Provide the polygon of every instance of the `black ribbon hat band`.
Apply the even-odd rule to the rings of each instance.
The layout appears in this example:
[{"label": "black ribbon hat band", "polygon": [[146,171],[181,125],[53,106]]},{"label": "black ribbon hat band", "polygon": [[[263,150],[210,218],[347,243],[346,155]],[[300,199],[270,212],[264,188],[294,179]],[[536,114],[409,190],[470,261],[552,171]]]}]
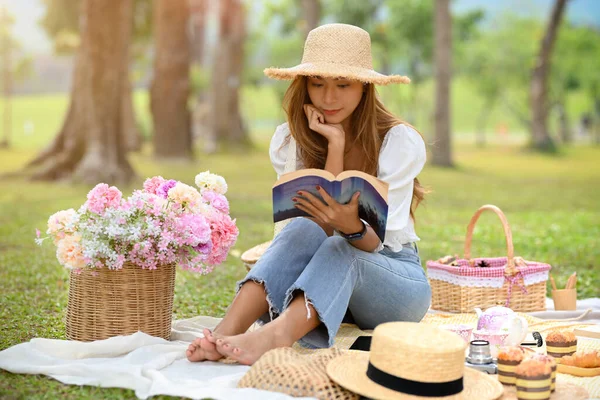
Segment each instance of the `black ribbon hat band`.
[{"label": "black ribbon hat band", "polygon": [[436,382],[423,382],[410,380],[386,373],[369,363],[367,373],[367,377],[376,383],[389,389],[407,394],[425,397],[442,397],[457,394],[463,391],[463,379],[462,377],[453,381],[434,383]]}]

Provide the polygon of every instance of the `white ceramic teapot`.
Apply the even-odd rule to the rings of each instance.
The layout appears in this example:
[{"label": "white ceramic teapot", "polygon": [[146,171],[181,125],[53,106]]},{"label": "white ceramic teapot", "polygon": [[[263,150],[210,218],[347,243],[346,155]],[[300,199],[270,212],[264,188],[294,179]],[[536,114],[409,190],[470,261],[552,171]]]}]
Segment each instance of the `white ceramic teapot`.
[{"label": "white ceramic teapot", "polygon": [[527,336],[528,330],[528,324],[525,318],[518,315],[510,308],[499,306],[495,306],[483,311],[478,308],[474,308],[478,316],[477,331],[482,332],[486,332],[493,334],[508,333],[502,344],[510,346],[517,346],[521,344]]}]

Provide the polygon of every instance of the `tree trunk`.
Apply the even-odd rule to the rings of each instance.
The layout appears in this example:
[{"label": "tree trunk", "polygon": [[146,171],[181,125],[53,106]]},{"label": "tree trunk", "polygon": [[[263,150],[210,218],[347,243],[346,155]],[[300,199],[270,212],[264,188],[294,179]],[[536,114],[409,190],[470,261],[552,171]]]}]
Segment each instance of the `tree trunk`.
[{"label": "tree trunk", "polygon": [[301,7],[304,20],[303,27],[303,34],[305,38],[311,30],[317,27],[319,23],[321,15],[321,7],[320,0],[301,0]]},{"label": "tree trunk", "polygon": [[437,0],[435,3],[435,23],[434,27],[435,33],[435,46],[434,50],[435,64],[435,83],[436,87],[435,112],[435,126],[436,146],[434,146],[432,151],[433,157],[432,161],[434,165],[445,166],[452,166],[451,141],[450,130],[451,126],[450,113],[450,95],[451,73],[452,51],[452,39],[451,18],[449,6],[449,0]]},{"label": "tree trunk", "polygon": [[190,13],[192,24],[192,39],[190,40],[192,60],[200,66],[202,66],[204,62],[205,35],[208,9],[208,2],[211,0],[189,0],[190,8]]},{"label": "tree trunk", "polygon": [[189,17],[189,8],[187,0],[155,0],[154,7],[154,33],[155,47],[154,76],[151,87],[151,110],[154,126],[153,142],[154,146],[154,154],[159,157],[186,159],[192,159],[192,140],[190,114],[188,107],[188,99],[190,91],[189,82],[190,50],[189,38],[187,32]]},{"label": "tree trunk", "polygon": [[123,109],[122,104],[123,88],[127,81],[126,75],[129,45],[131,37],[132,0],[123,0],[116,2],[109,0],[85,0],[82,8],[81,29],[81,44],[76,57],[70,106],[62,128],[52,144],[33,161],[29,165],[42,164],[40,169],[33,175],[34,179],[53,180],[67,178],[91,184],[102,181],[108,183],[128,183],[134,176],[134,172],[126,157],[126,144],[123,126]]},{"label": "tree trunk", "polygon": [[239,90],[241,86],[241,77],[244,56],[243,47],[245,36],[245,13],[240,0],[220,0],[219,5],[219,31],[215,56],[213,60],[212,83],[210,97],[213,108],[211,125],[212,134],[220,146],[228,147],[243,148],[250,146],[250,141],[240,113],[239,100]]},{"label": "tree trunk", "polygon": [[[205,58],[204,56],[206,44],[206,27],[211,6],[211,0],[190,0],[190,16],[192,23],[192,36],[190,42],[192,58],[193,62],[200,67],[203,74],[205,70]],[[194,144],[199,140],[204,140],[204,153],[212,153],[215,149],[215,145],[210,134],[210,130],[207,126],[210,115],[210,107],[208,97],[207,89],[203,87],[195,94],[195,103],[191,112],[191,121],[192,141]]]},{"label": "tree trunk", "polygon": [[548,132],[547,125],[548,108],[547,101],[547,78],[550,73],[550,64],[553,46],[557,35],[557,33],[567,0],[557,0],[554,4],[550,21],[543,39],[541,43],[541,47],[533,70],[530,91],[530,96],[532,111],[532,146],[538,150],[549,151],[555,151],[555,145]]}]

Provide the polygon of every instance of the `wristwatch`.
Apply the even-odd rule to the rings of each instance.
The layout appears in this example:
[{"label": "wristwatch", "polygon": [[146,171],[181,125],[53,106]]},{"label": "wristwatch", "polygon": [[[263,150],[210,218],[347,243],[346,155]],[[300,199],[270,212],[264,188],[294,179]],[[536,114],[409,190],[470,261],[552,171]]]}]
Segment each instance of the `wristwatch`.
[{"label": "wristwatch", "polygon": [[363,226],[362,230],[359,232],[348,234],[342,233],[344,232],[339,232],[342,237],[348,241],[353,241],[362,239],[366,234],[367,232],[367,227],[365,223],[361,220],[361,222]]}]

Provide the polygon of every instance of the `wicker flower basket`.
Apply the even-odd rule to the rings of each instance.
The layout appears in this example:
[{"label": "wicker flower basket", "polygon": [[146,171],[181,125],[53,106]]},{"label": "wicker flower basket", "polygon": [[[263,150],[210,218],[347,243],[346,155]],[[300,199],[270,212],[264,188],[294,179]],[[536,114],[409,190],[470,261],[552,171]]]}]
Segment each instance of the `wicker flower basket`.
[{"label": "wicker flower basket", "polygon": [[[523,260],[521,257],[515,257],[512,239],[512,232],[505,216],[498,207],[491,205],[484,205],[473,216],[468,226],[464,250],[464,259],[455,260],[451,265],[440,260],[427,262],[427,272],[432,290],[432,301],[431,308],[436,310],[463,313],[474,312],[474,308],[478,307],[483,309],[498,305],[504,305],[516,311],[527,312],[545,310],[546,284],[551,266],[544,263]],[[499,217],[504,229],[507,247],[507,257],[485,258],[471,258],[471,244],[474,227],[482,212],[488,210],[495,212]]]},{"label": "wicker flower basket", "polygon": [[68,339],[82,341],[91,341],[104,339],[120,335],[127,335],[141,331],[153,336],[170,339],[175,275],[175,265],[161,265],[155,270],[148,270],[126,263],[121,270],[116,271],[105,268],[97,269],[84,269],[79,273],[71,270],[66,319],[66,335]]}]

